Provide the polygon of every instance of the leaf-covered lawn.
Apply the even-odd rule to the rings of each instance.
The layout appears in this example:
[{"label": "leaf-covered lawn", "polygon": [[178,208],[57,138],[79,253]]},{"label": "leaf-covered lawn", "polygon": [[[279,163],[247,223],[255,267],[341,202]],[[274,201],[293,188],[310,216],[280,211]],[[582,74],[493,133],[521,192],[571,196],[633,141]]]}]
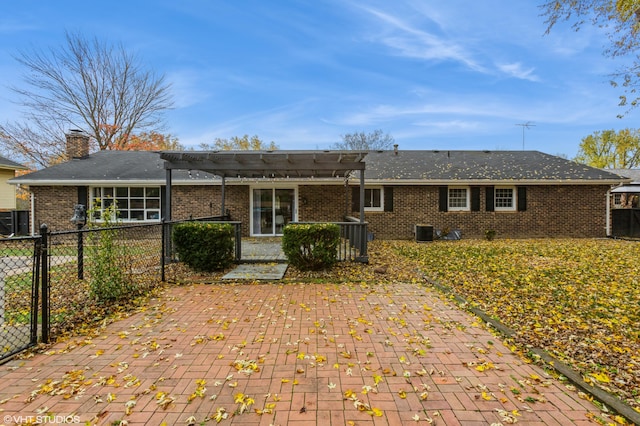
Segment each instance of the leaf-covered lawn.
[{"label": "leaf-covered lawn", "polygon": [[544,348],[581,372],[586,381],[600,386],[618,395],[637,409],[640,402],[640,242],[613,240],[562,240],[546,240],[446,241],[421,244],[410,242],[379,242],[378,251],[399,254],[405,259],[397,261],[409,269],[417,267],[424,276],[452,289],[472,304],[516,331],[516,340],[521,345],[531,345]]}]

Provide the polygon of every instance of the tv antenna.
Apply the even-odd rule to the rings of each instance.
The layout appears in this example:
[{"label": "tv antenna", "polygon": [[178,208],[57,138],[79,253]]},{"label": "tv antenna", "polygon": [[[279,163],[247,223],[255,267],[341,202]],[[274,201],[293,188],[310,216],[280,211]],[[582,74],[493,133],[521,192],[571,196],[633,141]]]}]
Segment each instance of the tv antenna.
[{"label": "tv antenna", "polygon": [[533,127],[537,126],[530,121],[528,121],[525,123],[516,124],[517,126],[521,126],[522,128],[522,149],[524,152],[525,146],[525,129],[530,129],[528,128]]}]

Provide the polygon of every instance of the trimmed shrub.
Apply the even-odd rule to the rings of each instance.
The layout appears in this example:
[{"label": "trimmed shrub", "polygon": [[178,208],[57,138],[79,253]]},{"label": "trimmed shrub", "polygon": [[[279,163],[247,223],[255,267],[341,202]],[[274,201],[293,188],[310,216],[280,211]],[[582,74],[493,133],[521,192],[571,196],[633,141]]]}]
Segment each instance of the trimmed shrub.
[{"label": "trimmed shrub", "polygon": [[316,270],[330,268],[338,261],[337,254],[340,241],[340,228],[337,224],[321,223],[316,224],[292,224],[288,225],[284,228],[282,237],[283,251],[287,258],[290,264],[301,270]]},{"label": "trimmed shrub", "polygon": [[234,262],[234,227],[230,224],[226,224],[206,222],[188,222],[174,225],[172,235],[176,252],[180,261],[185,263],[194,270],[208,272],[225,269]]}]

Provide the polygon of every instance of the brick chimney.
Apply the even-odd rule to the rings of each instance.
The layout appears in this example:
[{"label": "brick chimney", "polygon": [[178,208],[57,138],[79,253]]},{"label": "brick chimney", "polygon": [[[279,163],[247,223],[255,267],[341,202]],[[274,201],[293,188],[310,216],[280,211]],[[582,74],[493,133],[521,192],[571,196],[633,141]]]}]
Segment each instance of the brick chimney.
[{"label": "brick chimney", "polygon": [[75,159],[81,159],[89,157],[89,136],[85,134],[80,130],[74,130],[76,129],[68,131],[70,132],[66,134],[66,152],[68,160]]}]

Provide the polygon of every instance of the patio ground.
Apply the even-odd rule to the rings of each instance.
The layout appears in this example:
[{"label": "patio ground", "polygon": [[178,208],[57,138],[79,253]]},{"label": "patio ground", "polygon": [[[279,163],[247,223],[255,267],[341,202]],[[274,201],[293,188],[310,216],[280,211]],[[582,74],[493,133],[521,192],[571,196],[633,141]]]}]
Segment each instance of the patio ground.
[{"label": "patio ground", "polygon": [[418,283],[393,283],[375,284],[257,283],[189,284],[170,286],[141,312],[106,326],[94,338],[78,338],[53,345],[45,352],[23,360],[16,359],[0,367],[0,416],[7,425],[32,422],[47,412],[61,421],[104,425],[221,424],[286,425],[400,425],[407,424],[472,425],[523,424],[532,425],[595,425],[594,416],[601,414],[593,404],[579,396],[568,383],[558,381],[511,352],[475,318]]}]

